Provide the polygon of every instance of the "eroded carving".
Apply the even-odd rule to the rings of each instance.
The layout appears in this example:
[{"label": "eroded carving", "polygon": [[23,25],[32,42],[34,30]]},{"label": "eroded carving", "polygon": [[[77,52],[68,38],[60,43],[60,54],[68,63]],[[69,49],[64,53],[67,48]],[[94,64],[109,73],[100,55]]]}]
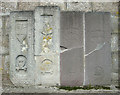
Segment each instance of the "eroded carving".
[{"label": "eroded carving", "polygon": [[42,75],[43,74],[48,73],[52,74],[54,72],[50,69],[53,67],[50,67],[54,64],[53,63],[50,59],[44,59],[41,63],[40,67]]},{"label": "eroded carving", "polygon": [[27,69],[26,64],[27,58],[23,55],[18,55],[16,58],[16,69],[17,71],[22,70],[26,71]]},{"label": "eroded carving", "polygon": [[27,38],[26,40],[27,36],[27,26],[28,28],[27,24],[27,20],[16,20],[16,37],[19,42],[20,42],[21,48],[22,53],[23,52],[27,50],[28,49]]},{"label": "eroded carving", "polygon": [[52,38],[53,34],[52,36],[53,33],[52,28],[51,28],[49,23],[46,23],[44,27],[42,32],[41,33],[43,36],[42,48],[42,52],[45,53],[46,53],[50,52],[50,48],[52,44]]}]

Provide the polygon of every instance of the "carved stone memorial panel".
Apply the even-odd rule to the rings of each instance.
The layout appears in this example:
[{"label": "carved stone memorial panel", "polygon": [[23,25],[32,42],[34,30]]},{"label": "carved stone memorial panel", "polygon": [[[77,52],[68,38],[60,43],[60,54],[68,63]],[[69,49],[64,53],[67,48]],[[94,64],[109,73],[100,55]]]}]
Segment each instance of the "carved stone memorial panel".
[{"label": "carved stone memorial panel", "polygon": [[60,26],[59,22],[60,18],[60,11],[59,7],[51,7],[48,6],[44,7],[37,7],[35,10],[35,52],[36,70],[36,84],[49,85],[58,85],[60,84],[59,79],[60,81],[60,75],[59,68],[60,66],[59,61],[60,63],[59,56],[59,35],[60,31],[59,30]]},{"label": "carved stone memorial panel", "polygon": [[18,85],[30,85],[34,84],[34,74],[32,73],[36,72],[34,70],[34,60],[33,56],[34,58],[33,51],[34,53],[33,48],[33,37],[34,25],[34,21],[33,12],[29,11],[30,12],[19,12],[15,11],[10,14],[11,25],[10,40],[10,78],[13,83],[13,84]]}]

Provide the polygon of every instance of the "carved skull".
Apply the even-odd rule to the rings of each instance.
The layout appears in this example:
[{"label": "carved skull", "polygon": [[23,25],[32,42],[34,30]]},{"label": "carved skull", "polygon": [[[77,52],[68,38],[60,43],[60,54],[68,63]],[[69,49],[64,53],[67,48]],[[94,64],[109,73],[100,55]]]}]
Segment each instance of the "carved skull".
[{"label": "carved skull", "polygon": [[21,55],[19,55],[18,57],[17,55],[16,62],[17,60],[16,66],[16,70],[19,70],[17,71],[21,70],[25,70],[26,71],[27,70],[26,65],[26,60],[27,60],[25,56]]}]

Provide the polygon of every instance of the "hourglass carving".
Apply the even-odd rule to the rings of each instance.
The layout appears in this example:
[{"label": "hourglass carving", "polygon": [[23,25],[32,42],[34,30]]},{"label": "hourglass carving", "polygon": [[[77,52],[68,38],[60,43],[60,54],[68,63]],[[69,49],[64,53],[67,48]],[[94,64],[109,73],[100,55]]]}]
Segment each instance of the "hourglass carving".
[{"label": "hourglass carving", "polygon": [[16,37],[20,44],[21,48],[21,50],[22,52],[27,50],[28,49],[27,40],[26,42],[27,38],[26,40],[27,36],[27,20],[16,20]]}]

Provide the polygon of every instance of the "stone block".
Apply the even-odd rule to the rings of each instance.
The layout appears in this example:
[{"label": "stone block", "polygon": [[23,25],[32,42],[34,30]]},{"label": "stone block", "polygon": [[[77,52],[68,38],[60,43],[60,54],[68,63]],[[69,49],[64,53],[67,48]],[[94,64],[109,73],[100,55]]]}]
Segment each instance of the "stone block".
[{"label": "stone block", "polygon": [[113,33],[117,33],[120,32],[119,30],[118,32],[118,23],[119,19],[118,21],[118,16],[114,15],[116,14],[111,14],[111,23],[112,31]]},{"label": "stone block", "polygon": [[118,73],[112,73],[112,81],[118,81]]},{"label": "stone block", "polygon": [[20,86],[29,85],[33,85],[34,83],[34,74],[35,70],[33,69],[35,68],[34,59],[33,41],[34,24],[34,15],[32,11],[15,11],[10,14],[10,18],[11,28],[9,40],[10,40],[10,78],[13,84],[16,85]]},{"label": "stone block", "polygon": [[119,81],[118,76],[119,76],[118,73],[112,73],[112,84],[118,86],[118,81],[119,83],[118,79]]},{"label": "stone block", "polygon": [[84,12],[92,11],[91,3],[89,2],[67,2],[67,10],[70,11],[86,11]]},{"label": "stone block", "polygon": [[38,6],[39,6],[39,2],[18,2],[18,10],[24,10],[22,11],[29,10],[35,10],[35,7]]},{"label": "stone block", "polygon": [[118,41],[119,35],[117,34],[112,34],[111,41],[111,50],[114,51],[114,52],[119,50],[119,48],[118,43],[119,45]]},{"label": "stone block", "polygon": [[66,6],[65,2],[40,2],[40,4],[38,5],[43,6],[59,6],[62,11],[65,11],[66,10]]},{"label": "stone block", "polygon": [[65,10],[65,4],[62,2],[18,2],[18,9],[21,10],[36,10],[34,9],[38,6],[59,6],[61,10]]},{"label": "stone block", "polygon": [[[49,85],[59,85],[60,83],[60,64],[59,55],[60,51],[59,47],[60,39],[59,37],[60,33],[60,11],[59,7],[52,6],[54,7],[48,6],[44,6],[40,7],[37,7],[35,10],[35,55],[37,56],[36,61],[36,66],[39,67],[36,70],[38,76],[36,78],[36,84]],[[52,71],[47,71],[46,67],[44,66],[50,67]],[[44,69],[45,73],[41,72],[41,69],[43,69]],[[39,68],[43,63],[43,66],[42,66],[40,70],[40,68]]]},{"label": "stone block", "polygon": [[109,13],[99,12],[97,13],[86,13],[85,18],[85,50],[85,85],[90,85],[88,84],[95,85],[110,85],[111,83],[111,74],[112,70],[111,49],[111,32],[110,19],[110,15]]},{"label": "stone block", "polygon": [[17,2],[3,2],[1,3],[2,7],[2,13],[9,13],[9,12],[17,10]]},{"label": "stone block", "polygon": [[84,73],[83,56],[83,13],[81,12],[61,12],[60,31],[61,29],[60,34],[60,45],[61,49],[60,60],[60,69],[61,67],[60,74],[61,72],[60,77],[60,81],[62,86],[79,86],[83,85],[84,77]]},{"label": "stone block", "polygon": [[92,7],[93,7],[93,11],[98,12],[98,11],[105,12],[118,12],[118,2],[93,2]]},{"label": "stone block", "polygon": [[118,65],[119,61],[118,58],[119,60],[118,56],[118,52],[112,52],[112,72],[117,73],[118,73],[118,66],[119,64]]},{"label": "stone block", "polygon": [[0,37],[1,35],[0,40],[1,38],[0,43],[1,48],[2,46],[2,52],[1,50],[0,54],[7,55],[5,54],[9,54],[9,29],[10,31],[9,25],[10,27],[9,20],[9,16],[3,16],[5,17],[1,17],[1,24],[0,28],[1,26],[0,31]]}]

